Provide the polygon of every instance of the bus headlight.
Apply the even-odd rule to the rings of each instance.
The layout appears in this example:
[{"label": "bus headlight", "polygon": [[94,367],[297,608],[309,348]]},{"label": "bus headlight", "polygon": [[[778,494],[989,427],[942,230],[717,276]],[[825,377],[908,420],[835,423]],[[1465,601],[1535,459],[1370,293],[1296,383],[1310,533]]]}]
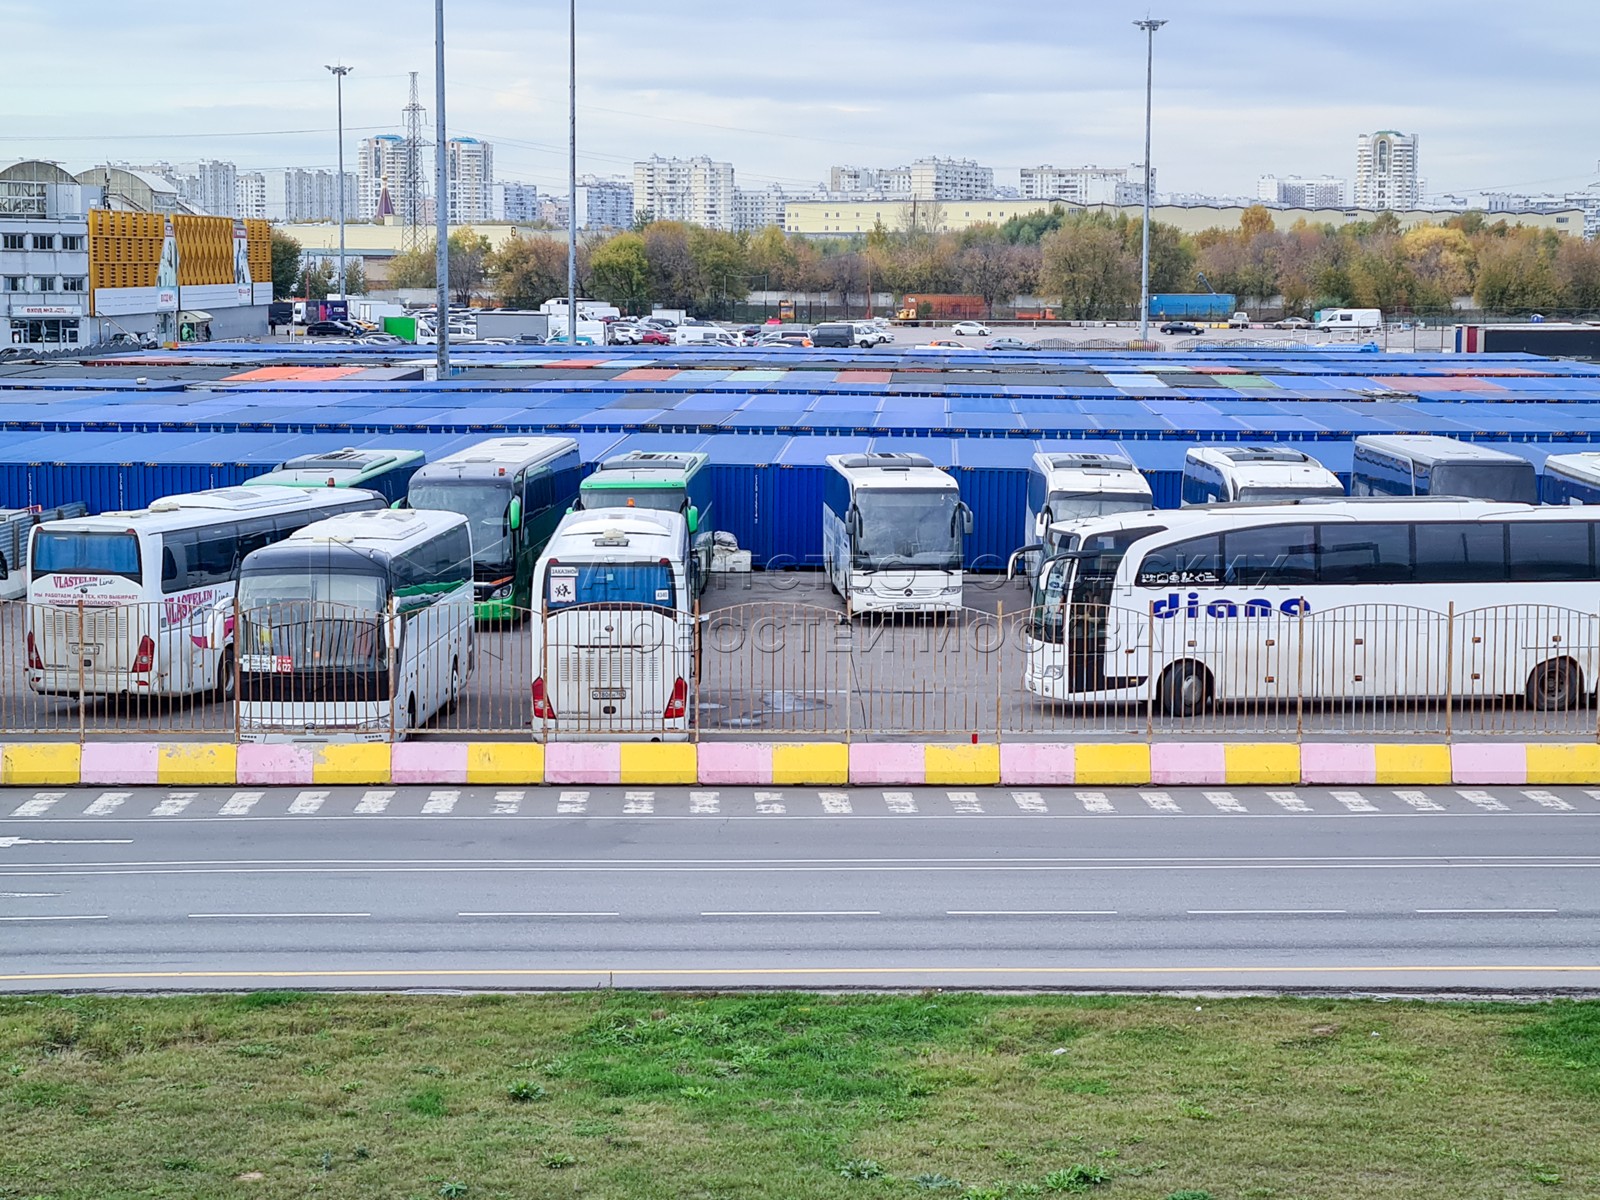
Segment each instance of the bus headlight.
[{"label": "bus headlight", "polygon": [[1044,678],[1051,679],[1060,679],[1065,677],[1065,669],[1063,665],[1053,665],[1043,668],[1040,673]]},{"label": "bus headlight", "polygon": [[514,588],[514,584],[508,583],[492,591],[488,597],[491,600],[502,600],[509,599],[512,595]]}]

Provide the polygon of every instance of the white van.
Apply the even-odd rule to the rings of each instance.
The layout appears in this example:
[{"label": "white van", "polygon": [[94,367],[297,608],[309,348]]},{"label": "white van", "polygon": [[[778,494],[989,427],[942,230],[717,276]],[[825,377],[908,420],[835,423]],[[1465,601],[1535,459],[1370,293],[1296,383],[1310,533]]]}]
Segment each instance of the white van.
[{"label": "white van", "polygon": [[1376,332],[1383,324],[1381,309],[1354,309],[1340,308],[1325,310],[1321,313],[1316,328],[1322,332],[1354,331],[1359,332]]},{"label": "white van", "polygon": [[736,347],[740,344],[732,332],[721,327],[697,325],[682,325],[673,331],[673,345],[687,345],[729,347]]}]

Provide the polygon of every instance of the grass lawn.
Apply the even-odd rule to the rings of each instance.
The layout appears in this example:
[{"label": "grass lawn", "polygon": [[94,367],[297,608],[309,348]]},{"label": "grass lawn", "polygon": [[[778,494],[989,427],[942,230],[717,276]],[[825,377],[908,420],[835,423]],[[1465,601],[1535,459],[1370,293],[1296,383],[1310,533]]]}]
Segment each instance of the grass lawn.
[{"label": "grass lawn", "polygon": [[1600,1196],[1600,1004],[1560,1003],[1527,1007],[1316,1000],[1004,997],[932,993],[915,996],[665,995],[608,992],[558,996],[404,997],[260,993],[236,997],[0,998],[0,1196],[95,1200],[129,1197],[594,1197],[660,1200],[926,1197],[977,1200],[1083,1194],[1115,1200],[1398,1197],[1457,1200]]}]

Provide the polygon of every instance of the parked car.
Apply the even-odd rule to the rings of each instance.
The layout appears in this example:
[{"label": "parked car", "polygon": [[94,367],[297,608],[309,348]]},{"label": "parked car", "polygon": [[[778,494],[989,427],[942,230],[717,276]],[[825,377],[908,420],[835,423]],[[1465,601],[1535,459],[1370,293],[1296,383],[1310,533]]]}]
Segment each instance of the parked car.
[{"label": "parked car", "polygon": [[916,346],[914,349],[921,350],[968,350],[975,349],[961,342],[948,339],[935,339],[927,343]]},{"label": "parked car", "polygon": [[775,348],[795,348],[806,349],[813,348],[814,342],[805,332],[786,332],[764,334],[761,342],[761,346]]},{"label": "parked car", "polygon": [[985,349],[992,351],[1011,351],[1028,350],[1032,348],[1031,344],[1015,337],[1003,336],[994,339],[986,344]]},{"label": "parked car", "polygon": [[960,321],[951,326],[951,334],[955,336],[986,337],[991,335],[991,329],[980,322],[974,321]]},{"label": "parked car", "polygon": [[640,344],[663,345],[669,345],[672,341],[671,335],[661,328],[651,326],[649,327],[641,327],[638,340]]},{"label": "parked car", "polygon": [[1272,328],[1280,330],[1303,330],[1311,328],[1312,324],[1307,318],[1296,316],[1289,316],[1281,319],[1273,323]]},{"label": "parked car", "polygon": [[1201,327],[1191,322],[1179,320],[1166,322],[1159,327],[1162,334],[1192,334],[1197,335],[1202,333]]},{"label": "parked car", "polygon": [[877,345],[893,343],[893,333],[873,322],[854,322],[855,336],[855,345],[863,349],[869,349]]},{"label": "parked car", "polygon": [[312,338],[351,338],[365,332],[350,322],[334,320],[311,322],[305,328],[305,336]]},{"label": "parked car", "polygon": [[641,344],[642,332],[639,327],[633,324],[616,322],[610,324],[608,332],[612,344],[629,345]]},{"label": "parked car", "polygon": [[1251,320],[1248,312],[1242,311],[1237,311],[1229,318],[1228,327],[1231,329],[1237,329],[1241,328],[1248,329],[1251,325]]},{"label": "parked car", "polygon": [[818,325],[811,330],[811,341],[814,346],[832,348],[849,348],[857,343],[856,327],[851,324],[843,322],[832,322]]}]

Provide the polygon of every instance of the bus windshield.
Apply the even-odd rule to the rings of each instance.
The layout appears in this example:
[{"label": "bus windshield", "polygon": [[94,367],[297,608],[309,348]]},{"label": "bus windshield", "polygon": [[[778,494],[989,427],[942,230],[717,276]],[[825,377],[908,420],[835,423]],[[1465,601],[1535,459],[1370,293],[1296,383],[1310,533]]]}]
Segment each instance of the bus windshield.
[{"label": "bus windshield", "polygon": [[1473,463],[1447,463],[1434,466],[1429,493],[1436,495],[1468,497],[1494,501],[1536,503],[1536,477],[1526,463],[1477,462]]},{"label": "bus windshield", "polygon": [[633,507],[657,511],[680,512],[684,509],[686,497],[684,489],[680,484],[667,486],[601,487],[583,489],[584,508]]},{"label": "bus windshield", "polygon": [[1049,494],[1048,502],[1053,521],[1062,521],[1151,509],[1153,502],[1149,496],[1143,495],[1092,491],[1084,492],[1068,492],[1056,491]]},{"label": "bus windshield", "polygon": [[1262,503],[1318,497],[1331,497],[1344,498],[1345,492],[1340,488],[1330,486],[1298,488],[1261,486],[1242,488],[1239,495],[1239,501],[1250,503]]},{"label": "bus windshield", "polygon": [[856,492],[856,504],[861,516],[860,530],[855,544],[853,566],[868,571],[891,569],[960,570],[962,563],[960,533],[957,517],[958,495],[954,489],[935,491],[894,491],[866,487]]},{"label": "bus windshield", "polygon": [[664,562],[614,562],[588,563],[552,562],[547,569],[545,601],[552,610],[582,605],[676,607],[677,597],[671,564]]},{"label": "bus windshield", "polygon": [[407,502],[414,509],[456,512],[468,518],[470,526],[474,563],[497,566],[511,563],[513,558],[509,514],[512,492],[509,482],[501,484],[472,481],[452,482],[431,481],[411,486]]},{"label": "bus windshield", "polygon": [[[383,654],[383,611],[385,600],[385,580],[374,576],[343,574],[260,573],[241,576],[239,591],[241,665],[246,669],[284,670],[371,669],[379,665]],[[267,658],[274,664],[264,668],[257,664]]]},{"label": "bus windshield", "polygon": [[137,537],[133,533],[95,532],[57,532],[41,529],[36,536],[33,547],[33,578],[49,573],[117,575],[136,580],[141,578],[140,552]]}]

